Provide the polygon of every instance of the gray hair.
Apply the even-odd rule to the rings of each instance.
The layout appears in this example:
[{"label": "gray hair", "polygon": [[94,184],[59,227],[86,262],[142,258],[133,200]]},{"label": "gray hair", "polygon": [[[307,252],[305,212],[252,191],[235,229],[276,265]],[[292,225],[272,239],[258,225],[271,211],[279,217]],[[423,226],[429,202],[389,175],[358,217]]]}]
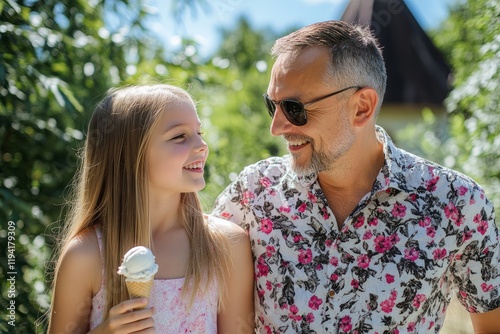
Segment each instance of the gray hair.
[{"label": "gray hair", "polygon": [[332,20],[317,23],[307,26],[277,40],[271,50],[271,56],[276,57],[282,54],[299,52],[308,47],[321,46],[328,48],[331,56],[329,68],[324,79],[327,84],[336,84],[340,82],[346,86],[354,86],[371,87],[379,94],[379,100],[375,112],[379,113],[386,87],[387,75],[381,49],[368,27],[354,25],[341,21]]}]

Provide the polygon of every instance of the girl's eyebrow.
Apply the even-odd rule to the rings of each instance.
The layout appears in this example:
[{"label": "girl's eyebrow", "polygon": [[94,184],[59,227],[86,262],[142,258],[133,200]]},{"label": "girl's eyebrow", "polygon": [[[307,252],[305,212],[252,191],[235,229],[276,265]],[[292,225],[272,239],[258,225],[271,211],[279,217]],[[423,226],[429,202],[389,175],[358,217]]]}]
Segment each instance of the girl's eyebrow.
[{"label": "girl's eyebrow", "polygon": [[[176,123],[166,128],[163,132],[163,134],[176,129],[176,128],[181,127],[188,125],[188,123]],[[198,124],[200,128],[202,127],[202,123],[200,122],[198,122]]]}]

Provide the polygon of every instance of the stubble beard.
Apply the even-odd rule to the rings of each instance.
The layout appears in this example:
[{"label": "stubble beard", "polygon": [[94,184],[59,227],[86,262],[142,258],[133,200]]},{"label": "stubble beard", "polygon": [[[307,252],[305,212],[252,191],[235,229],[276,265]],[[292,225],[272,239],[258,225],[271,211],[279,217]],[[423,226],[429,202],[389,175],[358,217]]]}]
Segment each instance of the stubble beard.
[{"label": "stubble beard", "polygon": [[[355,140],[355,136],[349,126],[346,117],[341,117],[341,124],[340,128],[343,128],[343,133],[341,137],[338,137],[326,143],[334,143],[323,149],[315,148],[315,143],[312,138],[301,136],[295,136],[295,138],[307,138],[311,146],[312,151],[310,161],[305,163],[300,164],[299,160],[303,153],[291,154],[292,162],[291,166],[295,173],[300,176],[306,176],[330,170],[334,167],[335,163],[351,148]],[[346,115],[344,112],[342,115]]]}]

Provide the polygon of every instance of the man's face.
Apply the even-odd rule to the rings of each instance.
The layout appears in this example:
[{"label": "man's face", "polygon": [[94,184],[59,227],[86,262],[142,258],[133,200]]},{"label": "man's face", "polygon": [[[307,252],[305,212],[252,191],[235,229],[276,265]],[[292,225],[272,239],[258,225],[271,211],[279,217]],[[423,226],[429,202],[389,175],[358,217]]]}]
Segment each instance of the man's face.
[{"label": "man's face", "polygon": [[[276,107],[276,111],[270,129],[272,136],[281,136],[288,142],[288,149],[293,158],[292,168],[299,174],[318,173],[332,169],[351,147],[355,138],[346,102],[353,92],[349,90],[307,106],[307,123],[302,126],[297,126],[290,123],[285,116],[279,103]],[[345,88],[342,82],[327,81],[327,72],[330,54],[326,48],[312,47],[304,50],[297,54],[283,54],[279,56],[272,70],[268,93],[270,99],[277,101],[292,99],[304,104],[338,90]]]}]

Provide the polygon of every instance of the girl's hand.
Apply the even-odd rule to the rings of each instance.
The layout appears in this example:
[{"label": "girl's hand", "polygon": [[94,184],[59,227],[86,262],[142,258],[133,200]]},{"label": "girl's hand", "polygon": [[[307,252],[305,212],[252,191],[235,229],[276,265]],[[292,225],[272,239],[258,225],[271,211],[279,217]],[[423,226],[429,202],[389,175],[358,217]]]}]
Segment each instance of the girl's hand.
[{"label": "girl's hand", "polygon": [[135,333],[145,334],[154,333],[154,322],[152,317],[154,312],[153,308],[136,310],[138,308],[145,307],[149,301],[145,298],[134,299],[128,300],[116,305],[110,309],[108,318],[100,325],[95,329],[95,333],[114,333],[118,334]]}]

